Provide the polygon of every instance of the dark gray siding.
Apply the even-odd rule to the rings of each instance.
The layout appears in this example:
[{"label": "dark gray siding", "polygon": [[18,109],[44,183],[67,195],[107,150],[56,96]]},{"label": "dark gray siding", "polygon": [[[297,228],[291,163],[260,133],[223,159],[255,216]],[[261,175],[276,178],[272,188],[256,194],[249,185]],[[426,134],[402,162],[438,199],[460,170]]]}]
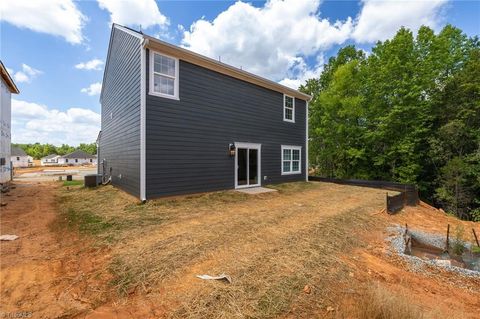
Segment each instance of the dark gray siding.
[{"label": "dark gray siding", "polygon": [[[262,185],[290,181],[305,180],[305,131],[306,101],[295,99],[295,123],[283,122],[283,95],[278,93],[180,60],[179,101],[146,94],[146,186],[147,198],[170,195],[228,189],[234,188],[234,158],[228,156],[228,144],[234,142],[261,143],[261,177]],[[281,176],[281,145],[293,145],[302,146],[302,174]],[[147,91],[148,89],[148,71],[147,73]],[[263,176],[267,176],[267,180],[263,180]]]},{"label": "dark gray siding", "polygon": [[140,122],[141,62],[140,39],[130,34],[114,28],[110,45],[108,62],[106,66],[101,103],[102,113],[101,129],[102,133],[100,142],[98,162],[100,174],[102,170],[101,160],[105,160],[105,170],[108,175],[111,167],[113,184],[134,195],[140,195]]}]

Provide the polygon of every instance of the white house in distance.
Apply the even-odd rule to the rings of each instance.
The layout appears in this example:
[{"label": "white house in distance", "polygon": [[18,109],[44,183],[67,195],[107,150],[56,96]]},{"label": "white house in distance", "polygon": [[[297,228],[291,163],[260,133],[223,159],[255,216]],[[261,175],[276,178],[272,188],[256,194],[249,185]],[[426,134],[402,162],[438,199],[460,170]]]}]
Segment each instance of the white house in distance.
[{"label": "white house in distance", "polygon": [[11,94],[19,94],[19,90],[12,79],[2,62],[0,60],[0,76],[1,80],[0,105],[0,189],[6,188],[7,183],[11,180],[11,168],[10,164],[11,152]]},{"label": "white house in distance", "polygon": [[18,147],[12,146],[11,149],[11,161],[12,165],[14,168],[21,167],[28,167],[29,165],[29,157],[24,150]]},{"label": "white house in distance", "polygon": [[97,157],[94,155],[89,154],[81,150],[75,150],[75,151],[69,154],[59,157],[57,161],[58,165],[70,165],[74,166],[85,165],[96,165],[97,163]]},{"label": "white house in distance", "polygon": [[42,158],[41,159],[41,165],[44,166],[51,166],[58,165],[58,159],[62,156],[55,154],[51,154]]}]

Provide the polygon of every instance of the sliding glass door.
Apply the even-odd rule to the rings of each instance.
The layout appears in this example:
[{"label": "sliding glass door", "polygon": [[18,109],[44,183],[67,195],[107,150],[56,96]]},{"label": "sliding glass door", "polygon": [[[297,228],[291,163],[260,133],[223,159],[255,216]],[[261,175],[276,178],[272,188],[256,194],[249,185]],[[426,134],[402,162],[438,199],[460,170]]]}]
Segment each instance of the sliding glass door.
[{"label": "sliding glass door", "polygon": [[240,143],[236,143],[237,148],[236,153],[236,180],[235,187],[238,188],[246,187],[259,186],[260,184],[260,144]]}]

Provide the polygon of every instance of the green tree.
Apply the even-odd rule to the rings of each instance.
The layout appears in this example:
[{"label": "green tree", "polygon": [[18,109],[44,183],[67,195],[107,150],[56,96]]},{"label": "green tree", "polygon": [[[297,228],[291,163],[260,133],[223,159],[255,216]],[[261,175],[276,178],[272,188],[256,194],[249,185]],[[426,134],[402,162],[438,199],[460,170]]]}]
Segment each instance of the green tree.
[{"label": "green tree", "polygon": [[469,38],[459,29],[447,24],[437,35],[429,27],[421,27],[415,37],[409,29],[401,28],[392,39],[377,43],[367,57],[353,46],[348,46],[340,50],[335,57],[330,58],[319,78],[308,80],[301,90],[313,96],[309,111],[309,152],[310,162],[320,175],[342,178],[382,179],[417,184],[423,197],[440,205],[464,218],[473,218],[480,209],[480,58],[478,38]]},{"label": "green tree", "polygon": [[78,148],[79,149],[84,151],[90,154],[95,155],[97,151],[97,147],[96,143],[92,143],[88,144],[81,143]]}]

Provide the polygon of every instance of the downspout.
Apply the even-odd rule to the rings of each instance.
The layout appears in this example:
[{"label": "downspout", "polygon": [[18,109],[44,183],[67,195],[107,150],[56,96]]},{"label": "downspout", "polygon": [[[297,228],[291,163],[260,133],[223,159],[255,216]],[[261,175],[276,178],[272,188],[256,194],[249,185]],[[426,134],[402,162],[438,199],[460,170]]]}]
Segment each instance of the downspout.
[{"label": "downspout", "polygon": [[309,143],[309,102],[311,99],[310,97],[310,100],[306,101],[306,131],[305,150],[305,164],[306,178],[305,176],[307,183],[309,180],[308,178],[309,174],[309,147],[308,149]]},{"label": "downspout", "polygon": [[143,203],[146,202],[146,50],[145,48],[148,43],[148,39],[143,38],[140,44],[141,64],[141,84],[140,88],[141,92],[140,97],[140,199]]}]

